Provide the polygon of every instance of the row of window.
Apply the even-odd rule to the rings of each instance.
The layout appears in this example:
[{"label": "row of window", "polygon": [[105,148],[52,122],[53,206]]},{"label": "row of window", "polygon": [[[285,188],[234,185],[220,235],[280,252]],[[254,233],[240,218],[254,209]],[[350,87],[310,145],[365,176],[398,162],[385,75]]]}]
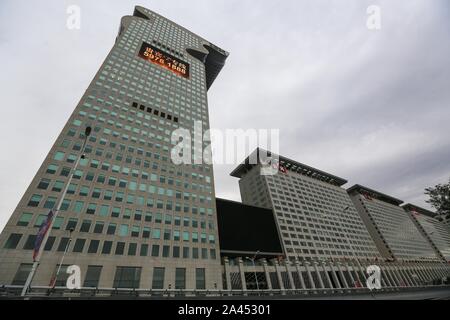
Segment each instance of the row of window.
[{"label": "row of window", "polygon": [[[87,239],[79,238],[75,239],[73,246],[71,245],[72,241],[70,238],[62,237],[59,242],[56,248],[57,253],[66,251],[77,253],[104,254],[107,255],[112,254],[117,255],[140,256],[144,257],[149,256],[153,257],[195,259],[216,259],[216,249],[210,248],[186,247],[163,245],[156,244],[150,245],[146,243],[127,243],[120,241],[116,242],[114,247],[114,242],[109,240],[104,240],[100,247],[100,240],[94,239],[89,240],[89,245]],[[16,249],[22,237],[22,234],[11,233],[4,246],[5,249]],[[23,250],[33,250],[36,239],[36,235],[29,235],[23,246]],[[57,237],[51,236],[48,239],[44,249],[46,251],[52,251],[54,245]]]},{"label": "row of window", "polygon": [[[134,267],[120,266],[116,268],[114,279],[112,286],[114,288],[127,288],[131,289],[140,287],[141,277],[141,267]],[[97,265],[89,265],[86,270],[84,279],[82,283],[82,287],[99,287],[100,279],[103,266]],[[154,267],[151,288],[154,289],[163,289],[172,285],[170,284],[164,285],[167,280],[165,279],[166,271],[164,267]],[[24,285],[32,267],[32,264],[22,263],[19,267],[12,282],[12,285]],[[175,289],[186,289],[186,268],[175,268]],[[195,273],[196,289],[205,289],[206,285],[205,268],[196,268]],[[66,272],[68,265],[61,265],[60,271],[56,280],[56,286],[66,286],[67,279],[69,275]],[[56,264],[54,272],[56,275],[56,271],[60,266]]]},{"label": "row of window", "polygon": [[[126,236],[147,238],[169,240],[180,241],[181,239],[186,242],[191,241],[195,243],[199,242],[215,244],[215,235],[211,234],[185,231],[166,229],[143,227],[136,225],[131,226],[127,224],[120,224],[118,235],[126,237]],[[105,221],[97,221],[93,224],[92,220],[88,219],[83,219],[79,228],[78,232],[101,234],[105,231]],[[20,226],[27,226],[32,217],[32,213],[23,213],[17,224]],[[77,230],[78,218],[69,218],[67,222],[65,230]],[[117,223],[108,223],[106,230],[106,234],[115,236],[117,228]],[[60,216],[56,217],[53,225],[53,229],[60,229],[64,221],[64,217]],[[39,215],[35,222],[34,227],[40,227],[42,223],[46,220],[47,215]],[[90,226],[94,225],[93,230]]]},{"label": "row of window", "polygon": [[147,107],[141,104],[139,106],[137,102],[133,102],[131,107],[138,108],[143,111],[145,111],[149,113],[152,113],[157,116],[159,115],[161,118],[165,118],[168,120],[173,120],[176,124],[178,121],[178,117],[173,116],[170,114],[166,114],[166,113],[161,111],[161,112],[157,109],[152,109],[151,107]]},{"label": "row of window", "polygon": [[[164,201],[156,198],[156,202],[153,198],[145,198],[141,196],[136,196],[129,194],[125,196],[125,192],[116,191],[114,194],[114,201],[118,203],[125,203],[131,205],[135,204],[141,207],[145,207],[178,212],[191,213],[195,215],[199,214],[204,217],[207,212],[207,216],[212,216],[214,211],[210,208],[208,208],[193,206],[189,206],[188,204],[174,203],[170,200]],[[33,194],[27,204],[30,207],[39,207],[43,198],[43,194]],[[42,207],[46,209],[51,209],[55,208],[57,198],[52,196],[48,196]],[[84,201],[75,201],[74,204],[73,211],[79,213],[82,209],[84,205]],[[90,191],[88,186],[82,186],[78,195],[87,197]],[[68,199],[64,199],[62,204],[63,206],[61,210],[66,211],[70,208],[72,200]],[[94,214],[97,208],[97,204],[93,203],[90,203],[87,210],[87,213]],[[106,189],[103,199],[109,201],[113,199],[113,192]],[[73,184],[71,184],[66,194],[74,194],[76,190],[72,190]],[[106,204],[103,210],[109,210],[109,206]],[[111,216],[115,216],[115,212],[113,212]],[[116,209],[121,207],[112,207]]]},{"label": "row of window", "polygon": [[[189,181],[176,179],[162,175],[158,175],[154,173],[150,173],[124,167],[113,165],[112,168],[112,172],[126,175],[130,175],[136,178],[140,177],[144,180],[149,180],[156,183],[158,181],[163,184],[174,185],[197,191],[211,193],[211,186],[198,183],[189,183]],[[74,179],[81,180],[85,175],[85,179],[89,181],[94,181],[95,175],[93,172],[84,172],[81,168],[74,171]],[[119,179],[111,175],[108,180],[108,185],[115,186],[118,181],[120,181],[124,189],[128,185],[133,185],[139,182],[125,179]],[[91,160],[90,168],[100,168],[104,171],[109,171],[111,165],[105,162],[101,163],[97,160]],[[59,166],[55,164],[50,164],[46,169],[45,173],[53,175],[59,170]],[[63,166],[58,174],[61,176],[68,177],[72,168]],[[105,183],[106,179],[105,175],[99,173],[97,176],[96,182],[101,183]],[[139,191],[146,191],[151,192],[151,185],[147,185],[144,183],[139,183],[140,187],[146,186],[145,189]],[[80,162],[80,166],[85,166],[88,161],[87,157]],[[210,178],[206,175],[205,180],[209,185],[211,182]]]},{"label": "row of window", "polygon": [[[196,219],[187,217],[173,216],[170,214],[165,214],[163,219],[163,215],[159,213],[152,214],[151,212],[146,212],[144,216],[142,210],[136,210],[134,214],[134,221],[154,222],[154,224],[161,224],[188,227],[214,230],[214,222],[210,219],[207,223],[206,220],[201,220],[200,222]],[[28,226],[33,217],[33,214],[29,212],[23,212],[17,223],[18,226]],[[36,219],[34,223],[34,227],[40,227],[47,215],[45,214],[40,214]],[[109,206],[103,204],[100,208],[100,216],[104,217],[108,217]],[[60,228],[64,220],[64,216],[58,216],[55,220],[54,227],[56,230]],[[121,208],[113,207],[111,217],[119,217]],[[130,209],[125,209],[124,215],[121,218],[129,220],[132,212]],[[89,214],[94,214],[96,207],[88,205],[86,213]],[[78,208],[73,212],[80,213],[83,206],[82,202],[78,211]],[[69,221],[78,221],[78,218],[70,218]],[[63,211],[65,211],[63,207]]]}]

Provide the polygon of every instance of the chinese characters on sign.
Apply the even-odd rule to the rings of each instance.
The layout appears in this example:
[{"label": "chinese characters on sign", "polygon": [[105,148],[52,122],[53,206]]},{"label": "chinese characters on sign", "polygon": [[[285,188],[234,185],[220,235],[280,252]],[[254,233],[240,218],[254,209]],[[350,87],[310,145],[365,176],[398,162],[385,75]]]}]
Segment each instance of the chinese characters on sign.
[{"label": "chinese characters on sign", "polygon": [[189,78],[189,64],[176,58],[175,57],[160,50],[145,42],[143,42],[139,52],[139,57],[158,65],[166,69],[171,71],[176,74],[185,78]]}]

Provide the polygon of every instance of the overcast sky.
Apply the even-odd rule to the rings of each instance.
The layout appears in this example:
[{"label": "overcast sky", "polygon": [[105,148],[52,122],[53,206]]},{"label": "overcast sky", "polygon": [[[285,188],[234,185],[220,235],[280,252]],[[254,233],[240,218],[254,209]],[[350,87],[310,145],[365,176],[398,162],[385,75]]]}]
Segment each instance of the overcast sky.
[{"label": "overcast sky", "polygon": [[[368,1],[354,0],[236,1],[232,0],[148,1],[43,1],[1,0],[0,5],[0,87],[1,92],[0,161],[0,231],[5,224],[68,118],[114,43],[121,17],[132,14],[135,4],[142,5],[176,22],[230,52],[226,65],[209,91],[209,107],[211,128],[280,129],[280,154],[350,180],[346,187],[358,183],[376,189],[408,202],[427,207],[423,191],[425,187],[446,181],[450,175],[450,6],[449,0]],[[215,165],[216,196],[240,200],[238,181],[228,175],[235,166]],[[67,6],[75,3],[81,7],[81,30],[66,29]],[[369,5],[378,5],[381,10],[381,30],[369,30],[366,26],[367,15],[366,10]]]}]

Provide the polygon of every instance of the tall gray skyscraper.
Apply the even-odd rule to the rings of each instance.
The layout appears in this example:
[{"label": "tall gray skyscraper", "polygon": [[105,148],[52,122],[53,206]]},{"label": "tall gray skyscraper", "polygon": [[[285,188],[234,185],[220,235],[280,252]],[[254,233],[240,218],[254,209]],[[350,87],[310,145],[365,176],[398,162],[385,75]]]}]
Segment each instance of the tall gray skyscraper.
[{"label": "tall gray skyscraper", "polygon": [[56,285],[65,285],[65,266],[74,264],[79,265],[82,273],[82,286],[130,288],[189,288],[221,288],[222,284],[216,217],[215,196],[212,165],[174,165],[171,160],[171,133],[179,127],[193,131],[194,121],[201,121],[204,130],[209,128],[207,91],[222,68],[228,53],[177,24],[145,8],[137,6],[133,15],[122,18],[116,42],[61,132],[8,222],[0,237],[0,284],[24,284],[32,263],[32,253],[38,229],[49,211],[54,208],[64,188],[82,146],[84,129],[88,126],[93,127],[85,149],[86,157],[80,162],[49,237],[37,272],[32,285],[48,285],[71,236],[71,242]]}]

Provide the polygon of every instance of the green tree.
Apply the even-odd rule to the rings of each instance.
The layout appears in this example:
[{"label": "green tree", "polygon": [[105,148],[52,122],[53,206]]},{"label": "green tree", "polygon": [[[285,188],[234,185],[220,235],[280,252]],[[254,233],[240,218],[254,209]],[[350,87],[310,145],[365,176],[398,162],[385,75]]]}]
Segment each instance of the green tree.
[{"label": "green tree", "polygon": [[436,210],[437,214],[444,218],[450,218],[450,178],[449,182],[445,184],[439,184],[434,187],[429,187],[425,189],[425,193],[430,197],[426,202],[431,204]]}]

